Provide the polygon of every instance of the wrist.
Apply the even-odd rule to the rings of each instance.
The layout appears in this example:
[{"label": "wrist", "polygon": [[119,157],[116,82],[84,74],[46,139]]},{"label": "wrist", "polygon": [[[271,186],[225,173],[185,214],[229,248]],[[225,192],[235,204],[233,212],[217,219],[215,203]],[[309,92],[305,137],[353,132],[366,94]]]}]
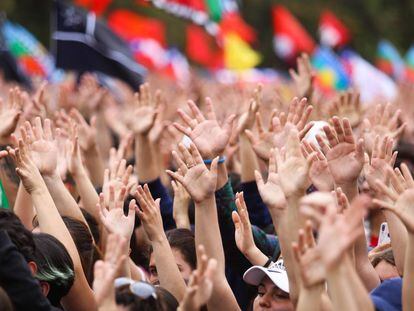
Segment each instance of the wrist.
[{"label": "wrist", "polygon": [[168,244],[167,238],[165,234],[165,233],[161,227],[161,231],[163,231],[150,236],[149,234],[148,236],[149,240],[150,240],[153,247],[157,246],[161,246],[166,243]]},{"label": "wrist", "polygon": [[[98,147],[96,143],[96,142],[94,143],[85,150],[83,150],[84,155],[87,155],[88,157],[93,156],[99,156],[99,152]],[[86,158],[87,160],[87,157]]]},{"label": "wrist", "polygon": [[58,180],[61,180],[60,176],[57,170],[54,171],[50,173],[43,173],[41,174],[43,178],[46,183],[49,182],[54,182]]},{"label": "wrist", "polygon": [[214,204],[215,206],[215,198],[214,191],[213,193],[204,198],[203,200],[199,201],[194,200],[194,204],[201,207],[202,208],[212,206]]}]

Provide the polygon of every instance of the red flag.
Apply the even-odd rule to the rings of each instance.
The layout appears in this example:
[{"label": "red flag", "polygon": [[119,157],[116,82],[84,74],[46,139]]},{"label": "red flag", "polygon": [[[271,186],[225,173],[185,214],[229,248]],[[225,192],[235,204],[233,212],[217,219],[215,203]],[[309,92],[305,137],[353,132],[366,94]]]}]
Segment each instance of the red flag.
[{"label": "red flag", "polygon": [[108,6],[112,1],[113,0],[76,0],[75,3],[80,6],[84,7],[89,10],[94,12],[94,13],[98,15],[102,15]]},{"label": "red flag", "polygon": [[167,45],[166,44],[165,33],[165,28],[163,23],[155,19],[148,18],[140,16],[132,12],[125,10],[120,9],[112,12],[108,19],[108,24],[111,28],[113,30],[124,39],[128,41],[139,38],[144,39],[152,39],[156,41],[163,46]]},{"label": "red flag", "polygon": [[299,22],[287,9],[282,6],[275,6],[273,9],[274,42],[275,51],[278,56],[286,60],[292,61],[300,52],[312,53],[315,47],[315,42]]},{"label": "red flag", "polygon": [[231,12],[225,14],[222,19],[220,23],[220,27],[221,31],[225,34],[231,32],[238,34],[243,40],[249,43],[253,43],[256,39],[256,34],[253,28],[245,22],[238,12]]},{"label": "red flag", "polygon": [[349,43],[350,39],[350,35],[349,31],[345,25],[330,11],[326,10],[322,14],[320,18],[319,27],[319,31],[321,43],[328,46],[333,47],[341,47]]},{"label": "red flag", "polygon": [[213,68],[219,68],[223,67],[223,51],[219,48],[217,46],[213,38],[206,33],[204,29],[198,26],[194,25],[189,25],[186,30],[187,40],[186,49],[186,53],[189,58],[194,61],[206,67]]}]

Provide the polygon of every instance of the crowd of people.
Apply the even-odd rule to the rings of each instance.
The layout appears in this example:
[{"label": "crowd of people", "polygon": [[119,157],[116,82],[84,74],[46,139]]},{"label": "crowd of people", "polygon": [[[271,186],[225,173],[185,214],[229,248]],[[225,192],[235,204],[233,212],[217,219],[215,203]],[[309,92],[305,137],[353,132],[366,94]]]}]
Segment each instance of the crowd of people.
[{"label": "crowd of people", "polygon": [[412,173],[414,162],[414,86],[403,83],[394,102],[362,102],[356,89],[325,97],[314,86],[312,67],[307,56],[298,57],[297,70],[291,70],[292,79],[275,85],[222,84],[195,76],[186,88],[152,74],[136,93],[119,81],[104,87],[92,73],[83,74],[79,80],[68,73],[63,82],[51,84],[34,81],[35,91],[28,91],[11,82],[0,81],[0,178],[9,207],[0,209],[0,310],[65,310],[69,311],[112,310],[276,310],[414,310],[414,183]]}]

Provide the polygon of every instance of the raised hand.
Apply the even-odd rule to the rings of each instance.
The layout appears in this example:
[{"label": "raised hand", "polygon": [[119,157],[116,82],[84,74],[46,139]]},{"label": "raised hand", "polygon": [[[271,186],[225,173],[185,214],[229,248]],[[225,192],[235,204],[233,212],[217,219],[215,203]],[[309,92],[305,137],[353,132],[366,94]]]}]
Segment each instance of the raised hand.
[{"label": "raised hand", "polygon": [[307,220],[306,224],[305,229],[299,229],[299,235],[298,242],[293,242],[292,247],[295,259],[297,261],[300,271],[301,278],[303,283],[306,287],[311,287],[324,282],[326,278],[326,271],[325,266],[321,264],[321,257],[320,250],[316,247],[316,243],[313,235],[313,231],[311,222]]},{"label": "raised hand", "polygon": [[317,247],[320,253],[321,261],[327,271],[333,268],[339,263],[343,257],[359,236],[363,234],[363,227],[361,226],[361,222],[366,213],[367,207],[370,200],[368,196],[360,196],[355,198],[348,209],[344,211],[343,215],[338,215],[336,206],[327,206],[324,215],[321,220],[318,237]]},{"label": "raised hand", "polygon": [[323,128],[329,143],[328,145],[320,135],[315,136],[328,162],[329,168],[336,185],[347,185],[355,183],[364,165],[364,141],[361,139],[356,143],[353,135],[351,126],[348,119],[341,120],[333,116],[332,121],[334,128],[327,126]]},{"label": "raised hand", "polygon": [[255,245],[252,233],[251,224],[250,222],[246,204],[245,203],[243,193],[236,193],[236,200],[237,212],[233,211],[232,215],[232,219],[235,226],[235,238],[236,244],[239,250],[244,254],[246,254],[254,248],[255,248]]},{"label": "raised hand", "polygon": [[393,167],[398,153],[397,151],[393,152],[394,140],[386,136],[382,137],[376,136],[374,142],[370,160],[368,156],[366,156],[366,163],[364,167],[364,174],[370,188],[375,191],[377,187],[376,186],[376,179],[383,181],[381,182],[386,182],[386,171],[387,167]]},{"label": "raised hand", "polygon": [[[14,149],[8,147],[8,154],[12,157],[16,164],[16,171],[19,176],[26,191],[30,194],[34,191],[38,190],[43,183],[42,177],[38,169],[35,164],[32,160],[30,154],[28,144],[28,138],[25,134],[23,126],[21,129],[22,137],[18,142],[18,148]],[[45,187],[43,191],[47,191],[46,187]]]},{"label": "raised hand", "polygon": [[213,282],[212,280],[217,268],[217,261],[212,258],[208,259],[203,245],[199,245],[199,253],[201,254],[200,259],[198,263],[197,269],[192,273],[186,292],[183,299],[180,303],[179,310],[186,311],[196,311],[200,310],[202,306],[206,305],[210,298],[212,294],[213,290]]},{"label": "raised hand", "polygon": [[207,118],[203,115],[194,102],[190,101],[188,103],[192,116],[189,115],[181,109],[178,110],[179,115],[187,127],[184,126],[178,123],[174,123],[174,126],[181,132],[190,138],[197,148],[203,159],[212,159],[217,156],[222,155],[230,139],[234,119],[236,115],[231,115],[227,118],[222,127],[218,123],[214,109],[210,98],[206,98]]},{"label": "raised hand", "polygon": [[285,209],[287,204],[285,195],[281,187],[280,182],[279,176],[277,172],[276,163],[276,157],[275,150],[271,149],[269,161],[269,165],[268,176],[267,182],[265,183],[261,174],[257,171],[255,171],[255,175],[256,181],[260,195],[263,201],[269,209]]},{"label": "raised hand", "polygon": [[[306,140],[302,140],[302,151],[306,159],[312,158],[311,166],[309,172],[309,177],[313,185],[320,191],[331,191],[334,187],[334,181],[329,168],[327,160],[325,156],[318,147],[311,142],[307,142]],[[316,153],[316,157],[312,156]]]},{"label": "raised hand", "polygon": [[301,149],[298,131],[294,129],[290,133],[287,140],[285,153],[277,149],[275,154],[277,169],[281,187],[286,197],[298,194],[303,195],[306,189],[309,185],[309,181],[308,174],[310,166],[316,154],[314,154],[307,159],[303,155]]},{"label": "raised hand", "polygon": [[55,174],[57,170],[57,162],[58,156],[57,143],[52,133],[51,122],[49,119],[45,119],[43,127],[40,117],[37,117],[34,121],[33,127],[26,121],[24,125],[24,130],[21,126],[21,134],[28,147],[28,151],[33,161],[36,165],[42,175],[47,175],[49,176]]},{"label": "raised hand", "polygon": [[109,190],[109,202],[105,204],[105,196],[102,192],[99,197],[100,199],[97,205],[101,221],[106,229],[109,233],[113,233],[121,236],[128,240],[130,239],[134,229],[135,213],[136,203],[135,205],[135,200],[131,200],[129,204],[128,214],[126,216],[123,209],[126,192],[126,187],[122,187],[120,192],[116,196],[114,187],[110,185]]},{"label": "raised hand", "polygon": [[262,85],[259,84],[257,88],[254,91],[253,97],[250,100],[248,110],[241,115],[238,121],[236,131],[239,136],[242,132],[243,134],[245,130],[252,128],[255,122],[256,113],[257,113],[260,107],[261,101],[261,99]]},{"label": "raised hand", "polygon": [[329,108],[329,112],[330,117],[336,116],[342,118],[340,119],[346,118],[349,120],[352,127],[353,128],[357,127],[362,121],[362,119],[364,112],[361,106],[360,97],[359,92],[353,91],[348,91],[340,94],[332,103]]},{"label": "raised hand", "polygon": [[110,168],[105,170],[104,175],[103,188],[104,198],[107,205],[109,201],[109,195],[110,191],[109,190],[111,186],[115,189],[115,194],[118,195],[122,188],[126,186],[126,194],[130,193],[131,188],[135,185],[130,179],[131,175],[132,175],[133,169],[132,165],[126,166],[126,159],[119,160],[115,159],[110,163]]},{"label": "raised hand", "polygon": [[298,69],[295,73],[294,69],[290,69],[289,72],[293,80],[295,87],[297,96],[301,98],[305,97],[309,99],[311,98],[313,92],[313,88],[312,84],[313,80],[312,66],[309,59],[308,55],[304,53],[297,58],[297,65]]},{"label": "raised hand", "polygon": [[132,115],[129,117],[127,117],[127,124],[130,129],[134,134],[138,135],[147,135],[153,126],[158,112],[158,108],[160,104],[161,99],[161,95],[159,90],[155,95],[155,100],[153,100],[151,95],[149,83],[146,83],[142,85],[141,84],[139,93],[140,94],[136,93],[134,98],[135,108]]},{"label": "raised hand", "polygon": [[159,203],[160,199],[154,200],[148,188],[147,184],[145,184],[143,189],[140,185],[135,195],[140,207],[136,209],[138,215],[143,225],[145,231],[148,237],[151,242],[156,242],[160,241],[165,238],[165,234],[163,228],[163,224],[161,216]]},{"label": "raised hand", "polygon": [[20,116],[22,112],[23,103],[22,94],[18,88],[14,88],[9,91],[8,101],[5,105],[1,99],[0,102],[0,139],[7,140],[12,132],[13,133],[16,128]]},{"label": "raised hand", "polygon": [[176,223],[178,228],[186,228],[190,229],[190,225],[188,213],[189,205],[191,198],[187,191],[185,189],[183,185],[174,181],[171,181],[172,188],[174,193],[173,206],[173,217]]},{"label": "raised hand", "polygon": [[401,164],[401,169],[392,170],[391,167],[387,167],[386,172],[392,186],[392,187],[386,185],[384,181],[377,179],[376,182],[376,186],[380,195],[382,195],[382,199],[374,199],[373,203],[378,205],[383,208],[391,211],[399,217],[410,231],[414,229],[414,224],[411,217],[412,212],[412,207],[414,203],[414,181],[406,164]]},{"label": "raised hand", "polygon": [[218,157],[214,158],[209,171],[206,166],[195,144],[190,143],[190,150],[186,149],[183,144],[179,144],[179,148],[180,154],[174,151],[172,154],[179,168],[179,172],[174,172],[167,170],[167,173],[175,180],[182,184],[192,198],[195,203],[199,203],[213,196],[216,189],[217,179],[217,175]]},{"label": "raised hand", "polygon": [[256,123],[258,130],[258,137],[255,137],[250,130],[246,130],[246,133],[252,145],[252,146],[258,157],[266,161],[269,159],[271,148],[282,148],[285,144],[291,130],[295,128],[299,131],[300,138],[303,138],[313,125],[312,123],[307,123],[313,108],[311,105],[307,105],[307,101],[305,97],[300,101],[295,97],[290,104],[289,107],[288,113],[274,111],[272,112],[270,125],[268,131],[263,128],[261,117],[259,113],[256,114]]},{"label": "raised hand", "polygon": [[401,111],[402,110],[398,109],[394,112],[392,111],[392,107],[391,103],[386,105],[377,105],[375,111],[374,118],[370,121],[368,118],[364,119],[363,126],[363,136],[366,143],[366,147],[369,153],[370,151],[371,153],[375,139],[378,135],[380,139],[387,136],[395,140],[393,142],[397,142],[398,138],[403,134],[406,127],[406,123],[399,125],[399,120],[401,115]]},{"label": "raised hand", "polygon": [[99,307],[106,310],[115,310],[116,306],[115,299],[115,291],[114,282],[119,273],[122,266],[127,258],[127,256],[123,254],[127,243],[127,239],[115,234],[110,234],[107,239],[104,260],[98,260],[94,266],[94,273],[93,290],[96,302]]}]

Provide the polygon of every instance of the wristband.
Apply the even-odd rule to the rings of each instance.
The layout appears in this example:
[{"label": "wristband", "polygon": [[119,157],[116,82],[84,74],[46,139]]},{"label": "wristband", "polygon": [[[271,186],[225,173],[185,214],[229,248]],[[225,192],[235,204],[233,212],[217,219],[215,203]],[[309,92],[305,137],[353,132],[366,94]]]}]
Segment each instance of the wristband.
[{"label": "wristband", "polygon": [[[220,157],[219,156],[218,164],[224,163],[226,159],[226,157],[224,156]],[[203,160],[205,165],[210,164],[211,164],[213,160],[209,159],[205,160]]]}]

